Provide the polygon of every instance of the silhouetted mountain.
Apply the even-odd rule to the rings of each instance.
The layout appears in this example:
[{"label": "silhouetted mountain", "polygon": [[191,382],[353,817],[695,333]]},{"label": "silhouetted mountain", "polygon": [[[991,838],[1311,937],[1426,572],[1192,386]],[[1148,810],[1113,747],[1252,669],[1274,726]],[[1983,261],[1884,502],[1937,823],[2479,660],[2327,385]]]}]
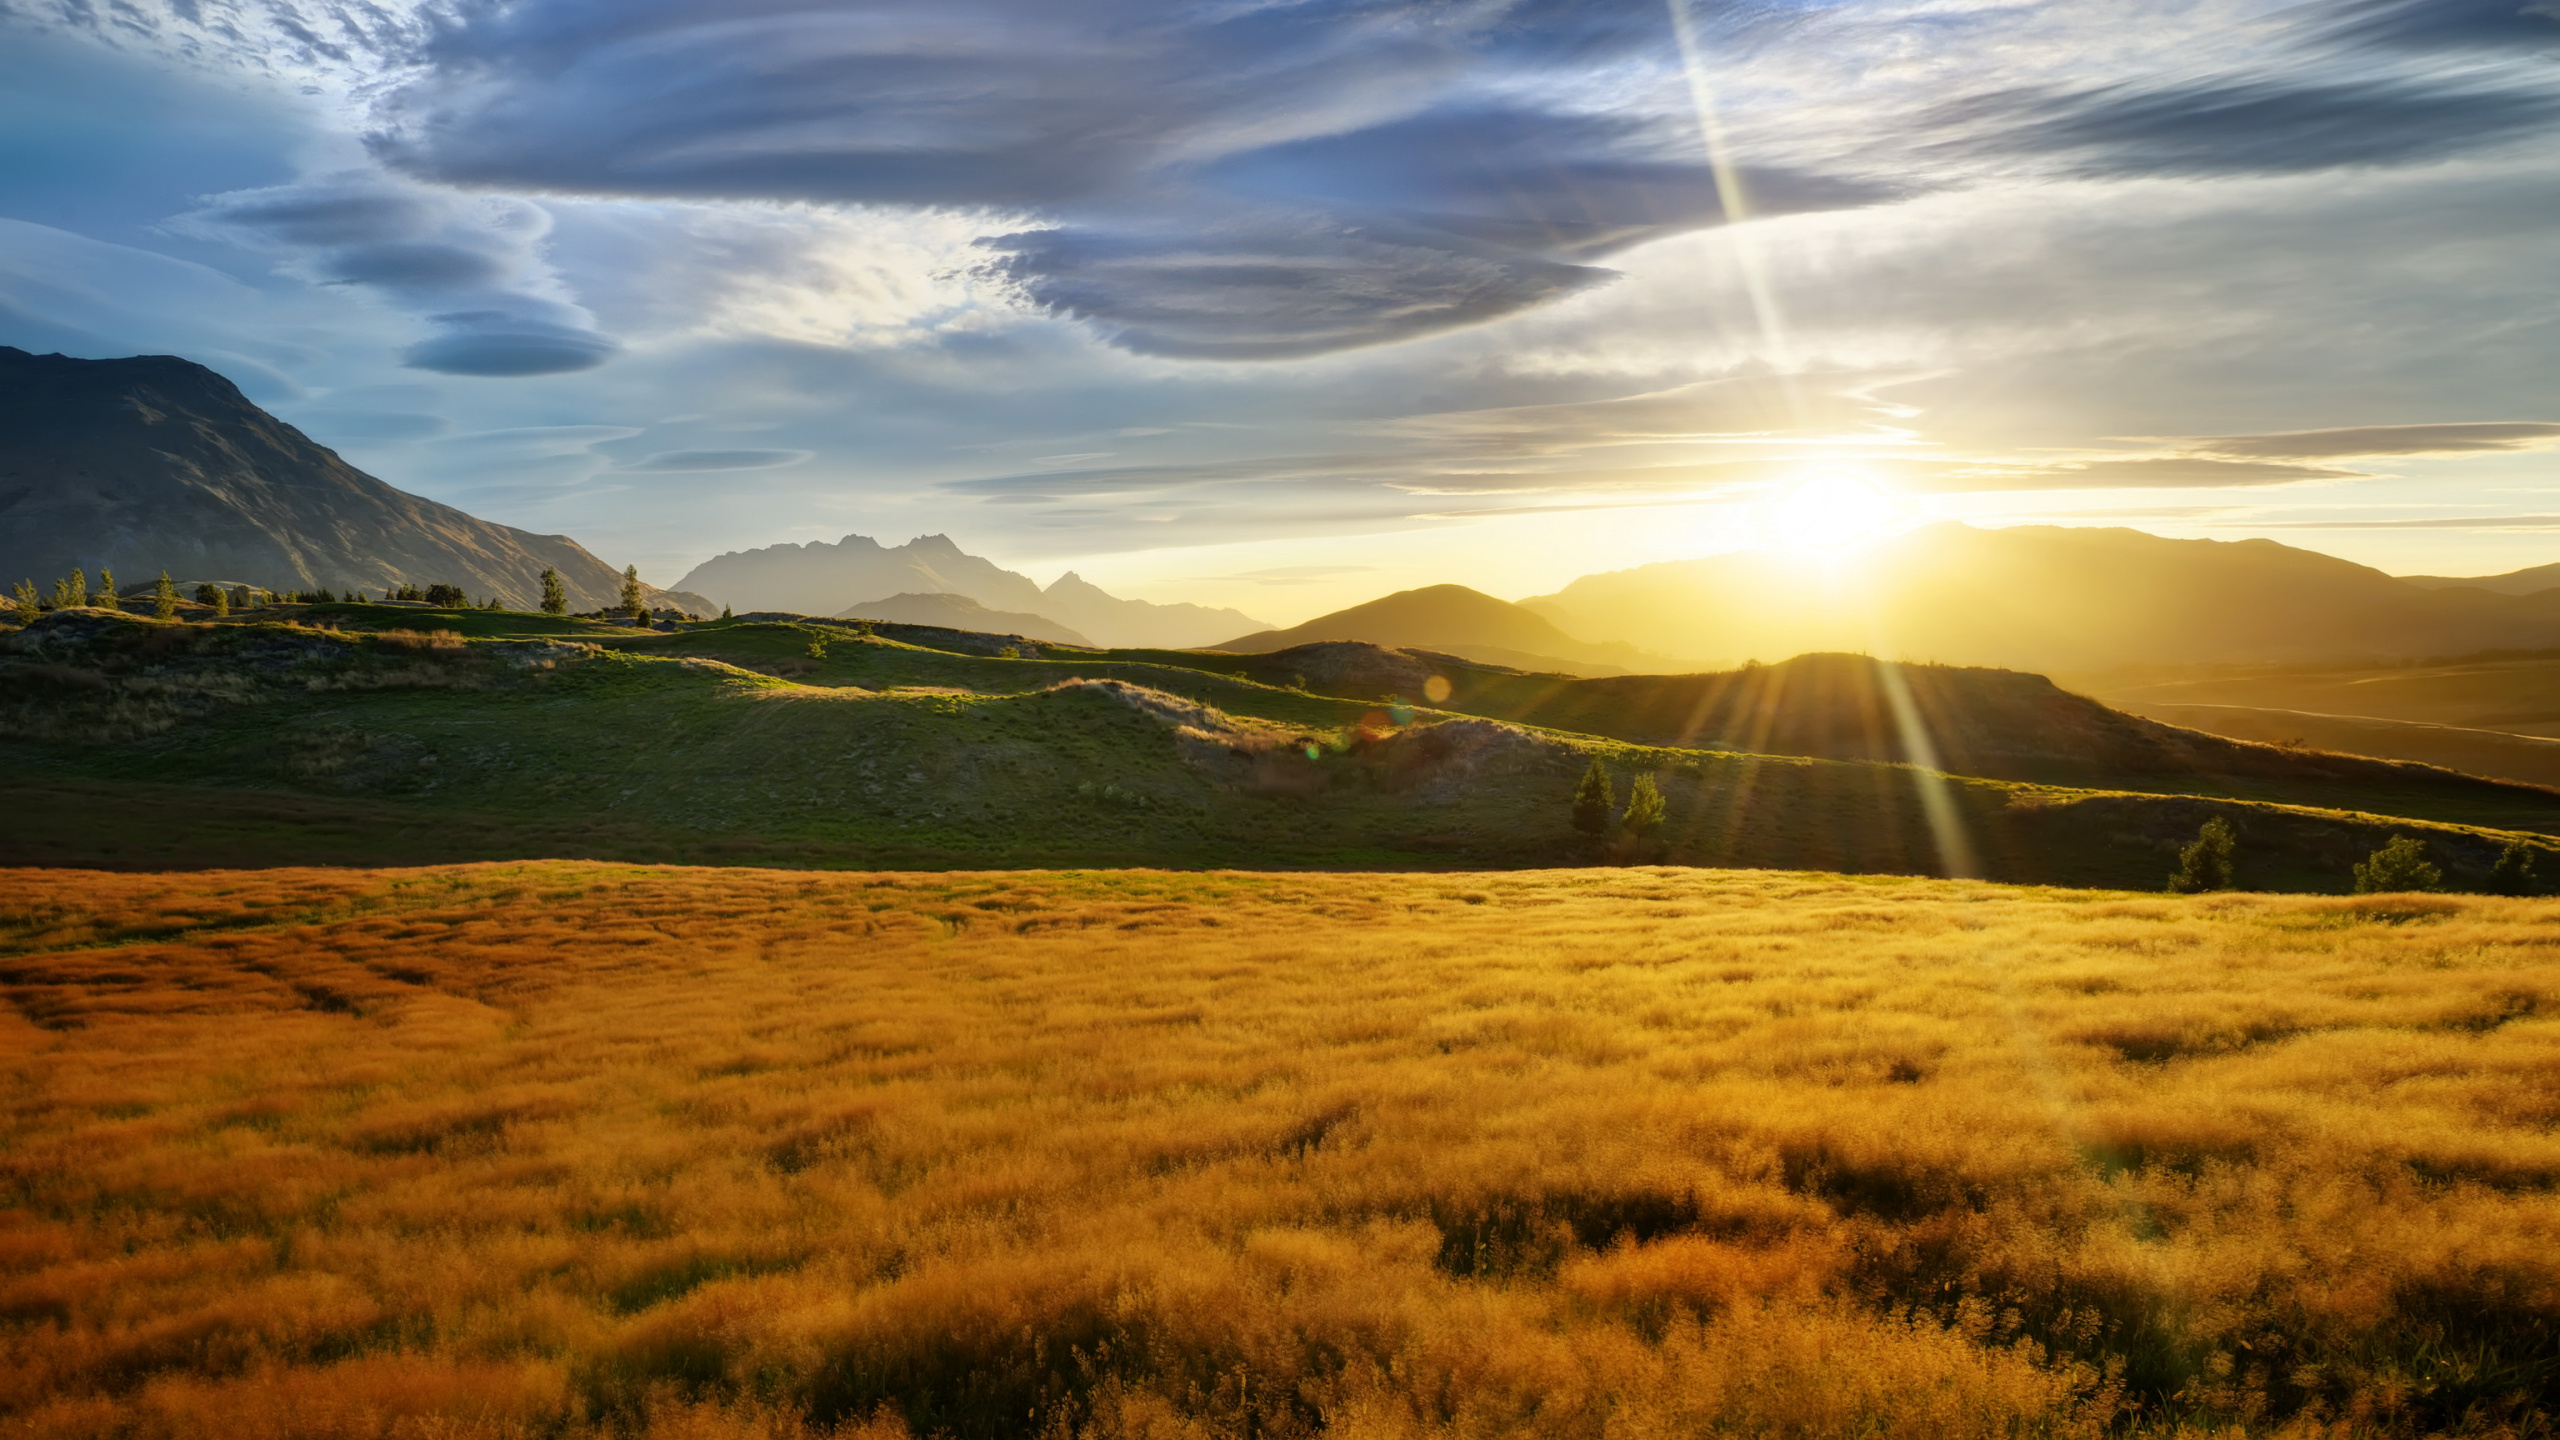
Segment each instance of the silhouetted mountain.
[{"label": "silhouetted mountain", "polygon": [[1186,603],[1158,603],[1114,597],[1071,571],[1043,590],[1037,612],[1071,625],[1106,645],[1120,647],[1195,648],[1247,628],[1264,627],[1266,623],[1237,610]]},{"label": "silhouetted mountain", "polygon": [[1363,641],[1386,647],[1442,651],[1481,662],[1525,670],[1610,675],[1661,661],[1627,644],[1590,644],[1574,638],[1543,616],[1462,585],[1445,584],[1396,593],[1290,627],[1244,635],[1206,648],[1249,653],[1271,652],[1318,641]]},{"label": "silhouetted mountain", "polygon": [[1187,648],[1262,622],[1240,612],[1185,604],[1164,605],[1116,598],[1069,572],[1045,591],[1028,577],[964,552],[946,536],[937,533],[889,548],[866,536],[850,535],[835,543],[784,544],[725,554],[692,569],[680,583],[741,611],[762,610],[833,616],[866,597],[898,594],[962,596],[998,611],[1043,617],[1106,645]]},{"label": "silhouetted mountain", "polygon": [[829,617],[866,598],[906,593],[961,595],[997,610],[1032,613],[1042,600],[1040,588],[1031,579],[964,552],[945,535],[925,535],[893,548],[868,537],[852,533],[836,543],[781,544],[722,555],[694,567],[678,583],[740,611],[779,611]]},{"label": "silhouetted mountain", "polygon": [[[576,610],[617,604],[621,573],[565,536],[543,536],[487,521],[405,492],[364,473],[249,401],[229,380],[201,365],[171,355],[88,361],[0,347],[0,576],[46,581],[78,568],[112,567],[125,584],[161,572],[291,589],[450,583],[523,609],[539,603],[541,570],[557,567]],[[702,597],[647,587],[652,601],[704,614],[718,609]]]},{"label": "silhouetted mountain", "polygon": [[838,617],[930,626],[1080,646],[1093,644],[1081,634],[1042,615],[994,610],[967,596],[941,593],[905,593],[866,602],[845,609]]},{"label": "silhouetted mountain", "polygon": [[1724,662],[1832,650],[2078,675],[2121,666],[2442,655],[2492,648],[2560,646],[2560,596],[2520,597],[2467,588],[2429,589],[2347,561],[2262,540],[2230,542],[2166,539],[2127,529],[2029,527],[1989,530],[1944,523],[1830,558],[1743,552],[1583,577],[1559,592],[1521,605],[1579,634],[1608,637],[1699,660]]},{"label": "silhouetted mountain", "polygon": [[2560,587],[2560,562],[2484,577],[2405,576],[2400,578],[2405,583],[2432,589],[2457,588],[2481,589],[2509,595],[2530,595]]}]

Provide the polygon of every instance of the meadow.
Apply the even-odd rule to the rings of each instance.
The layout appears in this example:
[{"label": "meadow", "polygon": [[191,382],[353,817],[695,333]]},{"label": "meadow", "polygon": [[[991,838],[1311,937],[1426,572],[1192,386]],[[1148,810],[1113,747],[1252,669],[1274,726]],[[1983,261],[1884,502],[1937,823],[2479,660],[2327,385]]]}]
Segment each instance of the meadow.
[{"label": "meadow", "polygon": [[0,875],[0,1435],[29,1437],[928,1436],[1354,1437],[2539,1435],[2560,1409],[2560,904],[2472,897],[2151,896],[1898,877],[1633,868],[1424,874],[1073,872],[858,874],[541,862],[405,870]]}]

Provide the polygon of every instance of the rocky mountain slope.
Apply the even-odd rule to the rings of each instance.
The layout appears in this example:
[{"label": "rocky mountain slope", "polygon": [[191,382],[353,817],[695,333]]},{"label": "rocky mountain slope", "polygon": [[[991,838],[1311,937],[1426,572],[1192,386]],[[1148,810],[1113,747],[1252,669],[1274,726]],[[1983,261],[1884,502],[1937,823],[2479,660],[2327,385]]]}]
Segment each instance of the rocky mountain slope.
[{"label": "rocky mountain slope", "polygon": [[[0,347],[0,577],[47,582],[74,569],[113,568],[125,582],[160,572],[286,589],[382,590],[393,585],[449,583],[521,608],[538,604],[542,569],[557,567],[575,610],[617,604],[621,572],[565,536],[533,535],[399,490],[353,466],[248,400],[231,382],[208,368],[171,355],[90,361]],[[648,587],[652,603],[710,615],[719,608],[700,596]]]}]

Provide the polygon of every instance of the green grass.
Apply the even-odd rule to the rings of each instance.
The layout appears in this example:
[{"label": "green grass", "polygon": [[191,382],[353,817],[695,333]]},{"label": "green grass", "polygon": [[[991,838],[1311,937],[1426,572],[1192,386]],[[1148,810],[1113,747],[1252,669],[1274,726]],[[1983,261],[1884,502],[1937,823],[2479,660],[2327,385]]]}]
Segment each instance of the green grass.
[{"label": "green grass", "polygon": [[[2426,835],[2456,878],[2483,875],[2505,836],[2486,829],[2319,809],[1931,775],[1907,766],[1653,747],[1531,732],[1480,755],[1432,756],[1434,711],[1413,712],[1418,731],[1395,735],[1380,707],[1203,671],[1084,654],[1023,660],[940,651],[827,625],[744,622],[657,635],[534,616],[336,606],[400,618],[397,629],[462,631],[476,618],[493,633],[436,650],[252,618],[215,628],[131,620],[79,645],[17,646],[0,783],[14,822],[0,833],[0,862],[155,866],[562,857],[829,866],[1508,867],[1653,857],[1673,863],[1917,873],[1948,868],[1930,803],[1939,802],[1980,875],[2011,880],[2156,889],[2204,818],[2227,814],[2242,833],[2242,879],[2259,888],[2343,890],[2353,864],[2398,829]],[[1567,796],[1589,756],[1662,776],[1671,819],[1653,849],[1610,852],[1567,828]],[[1077,679],[1124,679],[1246,718],[1224,739],[1195,737]]]}]

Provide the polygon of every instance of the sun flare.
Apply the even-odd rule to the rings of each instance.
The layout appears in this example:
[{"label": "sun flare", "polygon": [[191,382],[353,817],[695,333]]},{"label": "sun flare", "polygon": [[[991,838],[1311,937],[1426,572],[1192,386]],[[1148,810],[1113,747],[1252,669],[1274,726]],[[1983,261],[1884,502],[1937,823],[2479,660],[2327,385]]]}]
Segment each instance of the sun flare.
[{"label": "sun flare", "polygon": [[1898,515],[1893,497],[1862,479],[1841,474],[1826,474],[1796,482],[1763,503],[1758,521],[1765,547],[1806,552],[1836,551],[1864,542],[1892,529]]}]

